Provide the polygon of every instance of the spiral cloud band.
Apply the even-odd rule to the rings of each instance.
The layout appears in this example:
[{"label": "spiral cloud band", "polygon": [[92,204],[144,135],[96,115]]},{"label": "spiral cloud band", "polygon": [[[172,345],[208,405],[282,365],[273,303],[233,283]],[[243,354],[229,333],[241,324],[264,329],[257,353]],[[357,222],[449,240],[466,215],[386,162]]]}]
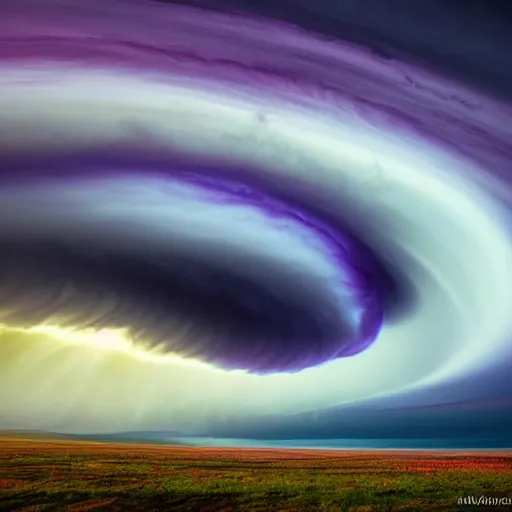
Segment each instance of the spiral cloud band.
[{"label": "spiral cloud band", "polygon": [[[382,404],[411,392],[472,378],[509,358],[512,329],[512,249],[510,233],[512,142],[512,111],[507,102],[415,64],[383,55],[364,46],[318,35],[288,23],[241,13],[232,14],[143,0],[21,2],[2,3],[0,21],[0,311],[1,415],[9,422],[70,431],[158,428],[207,432],[212,421],[286,416],[379,398]],[[439,404],[439,394],[425,403]]]}]

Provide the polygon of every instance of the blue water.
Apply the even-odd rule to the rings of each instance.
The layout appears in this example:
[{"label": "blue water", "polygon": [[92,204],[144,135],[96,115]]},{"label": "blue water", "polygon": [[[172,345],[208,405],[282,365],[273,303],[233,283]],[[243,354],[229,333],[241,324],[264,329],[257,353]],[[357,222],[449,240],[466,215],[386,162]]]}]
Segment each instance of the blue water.
[{"label": "blue water", "polygon": [[227,438],[191,437],[174,437],[173,440],[192,445],[212,447],[246,447],[269,448],[303,448],[326,449],[421,449],[429,450],[470,449],[499,449],[508,450],[512,449],[511,441],[495,438],[481,438],[475,439],[469,438],[431,439],[323,439],[264,440]]}]

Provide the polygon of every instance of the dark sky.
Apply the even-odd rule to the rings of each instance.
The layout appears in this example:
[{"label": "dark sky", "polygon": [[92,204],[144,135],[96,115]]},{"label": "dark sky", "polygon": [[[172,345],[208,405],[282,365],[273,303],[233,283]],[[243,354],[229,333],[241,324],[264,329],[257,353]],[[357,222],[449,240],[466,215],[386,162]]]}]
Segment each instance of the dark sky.
[{"label": "dark sky", "polygon": [[235,10],[281,20],[330,36],[368,45],[385,55],[403,57],[428,64],[447,75],[456,76],[510,98],[512,91],[512,3],[506,0],[317,0],[261,0],[257,1],[237,0],[191,0],[180,3],[229,12]]}]

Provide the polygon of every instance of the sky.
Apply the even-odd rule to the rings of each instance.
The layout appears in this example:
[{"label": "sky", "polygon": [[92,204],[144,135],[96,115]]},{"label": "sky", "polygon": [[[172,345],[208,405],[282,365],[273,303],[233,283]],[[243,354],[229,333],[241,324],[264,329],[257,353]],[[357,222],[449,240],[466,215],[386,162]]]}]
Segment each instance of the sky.
[{"label": "sky", "polygon": [[512,441],[512,158],[512,18],[508,2],[471,0],[260,1],[50,0],[6,0],[0,10],[0,428],[46,430],[76,434],[155,431],[208,439],[313,440],[320,446],[339,445],[339,439],[428,439],[427,444],[510,447]]}]

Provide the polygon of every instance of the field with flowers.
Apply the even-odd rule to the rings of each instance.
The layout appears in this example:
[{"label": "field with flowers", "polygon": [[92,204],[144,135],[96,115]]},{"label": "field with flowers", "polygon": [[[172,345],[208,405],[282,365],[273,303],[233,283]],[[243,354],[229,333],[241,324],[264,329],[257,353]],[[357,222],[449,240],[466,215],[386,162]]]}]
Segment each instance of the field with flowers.
[{"label": "field with flowers", "polygon": [[[4,438],[0,441],[0,511],[38,512],[133,511],[269,512],[274,511],[299,512],[439,511],[486,510],[484,506],[458,505],[460,498],[467,496],[512,497],[512,453],[473,453],[382,451],[341,451],[274,449],[232,449],[160,446]],[[488,510],[512,510],[511,506],[493,507]]]}]

